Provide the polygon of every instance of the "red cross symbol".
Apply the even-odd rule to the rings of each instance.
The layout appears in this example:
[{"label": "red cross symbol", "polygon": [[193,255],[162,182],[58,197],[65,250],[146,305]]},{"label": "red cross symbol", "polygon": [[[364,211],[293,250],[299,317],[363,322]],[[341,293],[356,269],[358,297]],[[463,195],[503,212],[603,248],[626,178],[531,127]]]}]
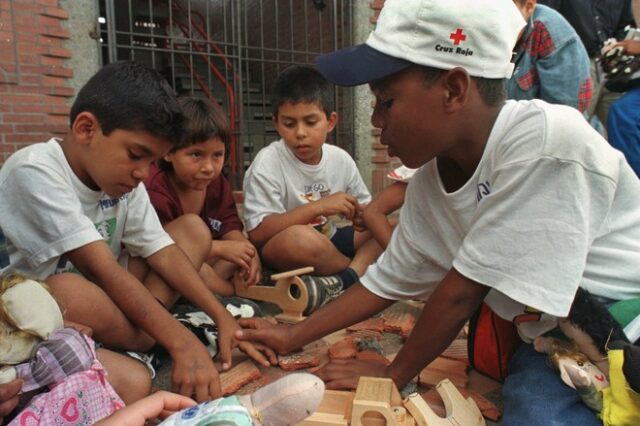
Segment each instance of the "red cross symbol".
[{"label": "red cross symbol", "polygon": [[450,39],[454,40],[454,45],[459,45],[462,41],[466,40],[467,36],[463,34],[463,30],[460,28],[458,28],[455,33],[451,33],[450,35]]}]

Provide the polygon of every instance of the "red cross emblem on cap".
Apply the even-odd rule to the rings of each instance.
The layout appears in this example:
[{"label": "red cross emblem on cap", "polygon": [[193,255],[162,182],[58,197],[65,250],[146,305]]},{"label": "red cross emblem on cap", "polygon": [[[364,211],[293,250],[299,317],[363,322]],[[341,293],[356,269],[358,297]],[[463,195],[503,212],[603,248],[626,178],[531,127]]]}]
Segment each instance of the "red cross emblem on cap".
[{"label": "red cross emblem on cap", "polygon": [[459,45],[462,41],[466,40],[467,36],[463,34],[463,29],[459,28],[455,32],[450,34],[450,39],[454,41],[454,45]]}]

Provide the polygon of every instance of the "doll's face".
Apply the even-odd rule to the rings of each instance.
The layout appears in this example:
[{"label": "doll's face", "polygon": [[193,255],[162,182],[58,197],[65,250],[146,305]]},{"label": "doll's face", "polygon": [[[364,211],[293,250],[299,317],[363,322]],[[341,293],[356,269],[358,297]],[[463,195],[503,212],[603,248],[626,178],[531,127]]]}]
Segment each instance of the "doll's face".
[{"label": "doll's face", "polygon": [[588,361],[582,361],[569,357],[563,357],[558,360],[558,366],[563,382],[574,389],[580,385],[585,386],[592,382],[598,391],[599,390],[609,387],[609,383],[606,377],[597,366]]}]

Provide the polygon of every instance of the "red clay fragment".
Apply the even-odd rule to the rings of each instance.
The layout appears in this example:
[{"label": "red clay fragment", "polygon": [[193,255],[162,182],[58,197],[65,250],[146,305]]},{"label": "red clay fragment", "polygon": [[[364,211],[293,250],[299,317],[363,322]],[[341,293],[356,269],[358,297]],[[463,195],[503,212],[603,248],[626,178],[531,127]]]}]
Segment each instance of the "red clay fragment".
[{"label": "red clay fragment", "polygon": [[368,330],[380,332],[380,333],[384,331],[384,319],[377,317],[375,318],[371,318],[348,327],[347,330],[353,332],[363,330]]},{"label": "red clay fragment", "polygon": [[355,358],[357,351],[357,347],[355,341],[353,337],[349,336],[340,341],[337,342],[330,346],[328,353],[330,359],[344,359]]},{"label": "red clay fragment", "polygon": [[320,360],[319,356],[315,353],[301,352],[280,356],[278,356],[278,364],[281,369],[287,371],[291,371],[313,367],[320,365]]},{"label": "red clay fragment", "polygon": [[356,355],[356,359],[366,361],[374,361],[382,363],[385,365],[389,365],[390,361],[385,357],[379,353],[374,351],[369,350],[365,350],[357,353]]},{"label": "red clay fragment", "polygon": [[230,370],[220,374],[220,379],[223,395],[229,395],[235,393],[245,385],[261,377],[261,373],[251,360],[247,360],[237,365]]},{"label": "red clay fragment", "polygon": [[409,313],[394,312],[392,313],[387,313],[383,314],[384,320],[384,331],[394,333],[399,333],[402,337],[407,338],[411,332],[415,324],[415,318]]}]

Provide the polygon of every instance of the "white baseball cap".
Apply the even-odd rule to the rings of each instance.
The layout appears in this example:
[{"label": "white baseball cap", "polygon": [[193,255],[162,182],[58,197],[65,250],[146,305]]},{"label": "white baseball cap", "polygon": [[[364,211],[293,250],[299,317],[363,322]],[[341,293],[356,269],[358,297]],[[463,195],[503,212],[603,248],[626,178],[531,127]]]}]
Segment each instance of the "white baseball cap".
[{"label": "white baseball cap", "polygon": [[338,85],[351,86],[368,83],[393,74],[414,64],[447,70],[457,67],[464,68],[471,76],[494,79],[510,78],[513,71],[512,55],[519,33],[526,23],[512,0],[386,0],[375,29],[369,36],[366,43],[320,56],[316,60],[317,68],[327,79]]}]

